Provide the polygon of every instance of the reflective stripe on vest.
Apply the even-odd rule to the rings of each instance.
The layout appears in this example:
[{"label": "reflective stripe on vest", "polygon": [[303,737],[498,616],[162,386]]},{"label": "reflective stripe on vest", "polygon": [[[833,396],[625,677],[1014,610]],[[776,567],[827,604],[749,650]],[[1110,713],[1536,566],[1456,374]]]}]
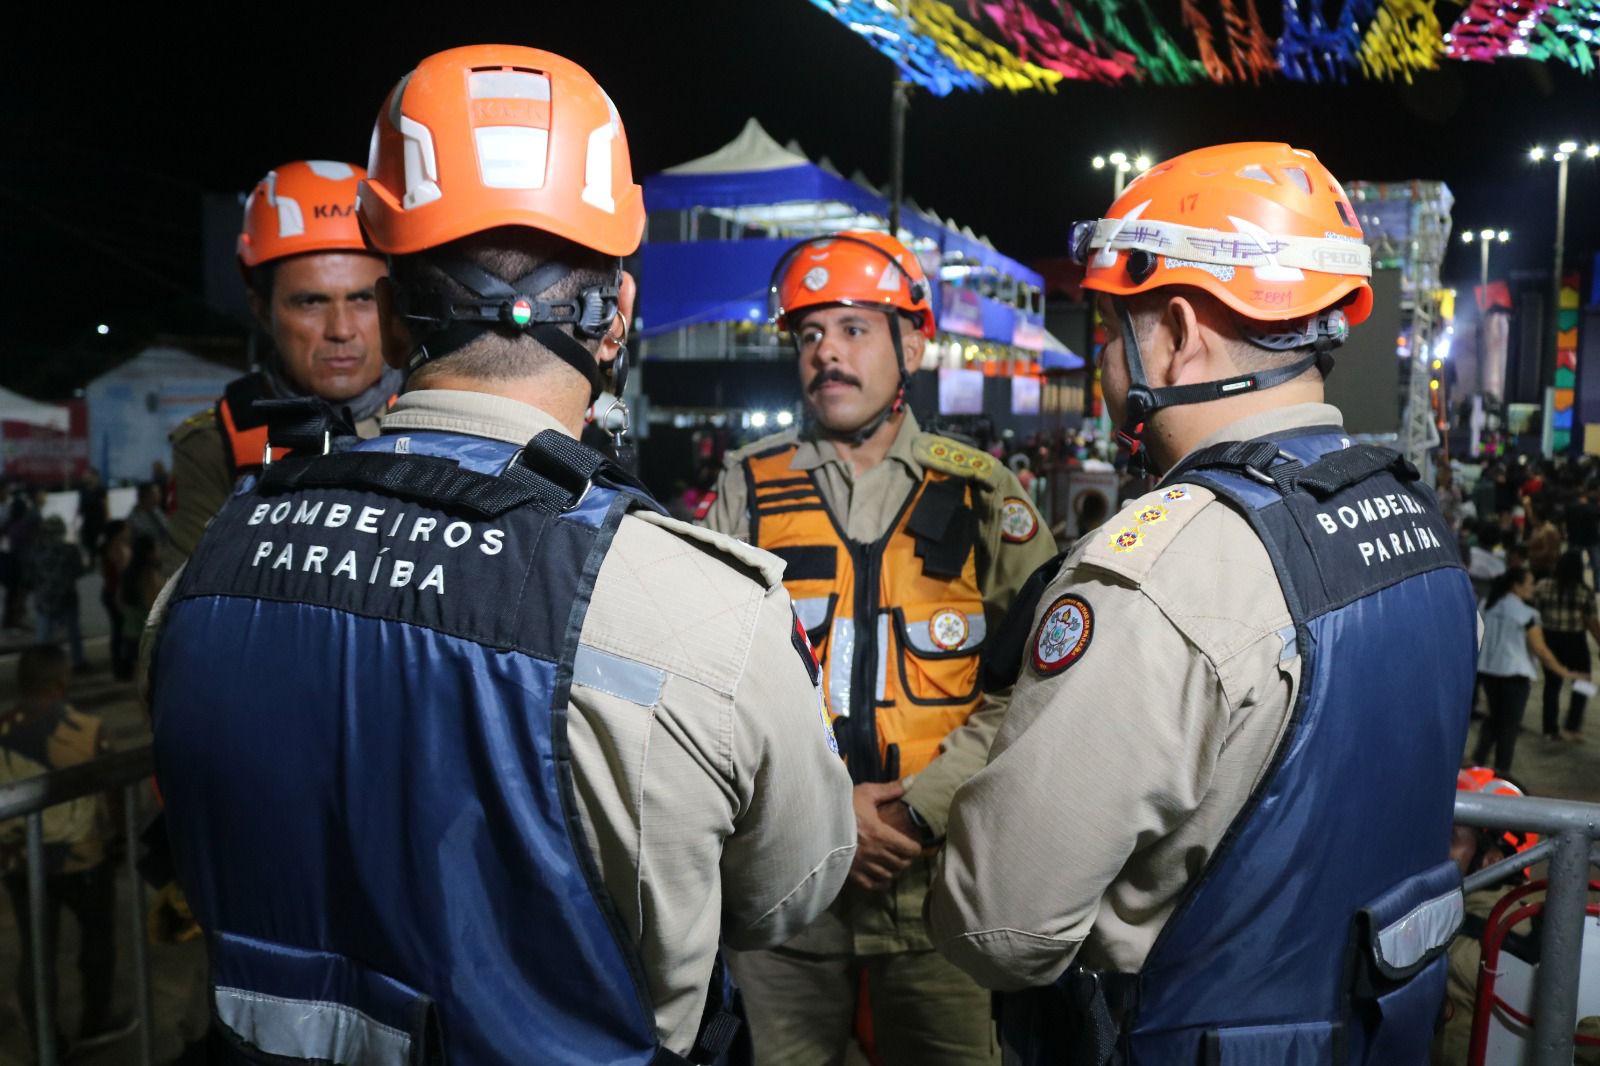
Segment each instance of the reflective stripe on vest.
[{"label": "reflective stripe on vest", "polygon": [[[1448,855],[1457,767],[1465,738],[1476,664],[1476,611],[1470,584],[1430,493],[1384,469],[1323,497],[1301,488],[1286,492],[1234,471],[1201,468],[1175,480],[1205,486],[1247,518],[1271,555],[1294,623],[1302,670],[1290,724],[1257,788],[1196,881],[1188,887],[1135,979],[1112,980],[1126,988],[1118,1046],[1124,1066],[1164,1066],[1175,1063],[1409,1066],[1425,1062],[1445,986],[1448,942],[1459,916],[1460,874]],[[1273,440],[1282,455],[1306,469],[1351,445],[1337,429]],[[1010,1043],[1027,1048],[1028,1036],[1012,1032]],[[1044,1061],[1024,1051],[1020,1061]]]},{"label": "reflective stripe on vest", "polygon": [[932,761],[946,735],[964,723],[980,700],[979,665],[987,626],[978,583],[975,550],[969,549],[947,576],[927,573],[917,537],[907,528],[930,489],[944,484],[970,513],[974,503],[971,483],[929,469],[879,542],[863,544],[849,540],[827,508],[813,475],[789,468],[796,448],[792,444],[745,459],[752,542],[786,560],[784,583],[824,667],[824,688],[842,751],[857,781],[889,780],[918,772]]},{"label": "reflective stripe on vest", "polygon": [[[188,564],[160,637],[153,695],[156,760],[181,880],[210,941],[214,1007],[230,1043],[298,1061],[355,1064],[677,1062],[657,1046],[653,1014],[638,951],[606,894],[579,822],[565,724],[574,671],[602,679],[634,701],[652,700],[660,680],[613,656],[581,658],[576,647],[595,577],[630,500],[596,482],[575,507],[558,515],[528,505],[485,520],[362,488],[306,488],[265,498],[254,485],[229,499]],[[360,451],[394,451],[399,438],[418,463],[459,458],[461,468],[496,472],[512,460],[516,445],[421,432],[363,442]]]}]

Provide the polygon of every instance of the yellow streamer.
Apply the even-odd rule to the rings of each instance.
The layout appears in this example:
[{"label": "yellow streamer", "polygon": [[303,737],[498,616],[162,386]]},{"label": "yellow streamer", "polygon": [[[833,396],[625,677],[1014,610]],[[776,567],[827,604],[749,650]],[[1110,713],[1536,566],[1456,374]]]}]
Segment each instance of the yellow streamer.
[{"label": "yellow streamer", "polygon": [[940,51],[958,67],[983,78],[993,86],[1014,92],[1040,90],[1054,94],[1063,74],[1021,59],[1006,47],[990,39],[942,0],[911,0],[909,13],[918,30],[932,39]]},{"label": "yellow streamer", "polygon": [[1384,0],[1365,35],[1359,55],[1365,78],[1391,80],[1398,76],[1411,84],[1414,71],[1437,69],[1439,57],[1444,53],[1441,25],[1434,12],[1431,0]]}]

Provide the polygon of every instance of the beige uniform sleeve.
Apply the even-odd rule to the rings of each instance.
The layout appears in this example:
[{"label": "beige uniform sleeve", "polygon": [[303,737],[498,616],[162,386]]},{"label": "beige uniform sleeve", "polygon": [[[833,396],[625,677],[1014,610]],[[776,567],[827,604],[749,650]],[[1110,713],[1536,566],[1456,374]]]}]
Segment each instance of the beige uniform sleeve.
[{"label": "beige uniform sleeve", "polygon": [[[1000,467],[993,483],[982,495],[981,536],[987,565],[979,578],[984,597],[986,621],[991,634],[999,628],[1023,583],[1041,566],[1053,559],[1058,552],[1053,538],[1012,472]],[[949,806],[957,789],[986,763],[994,736],[1005,716],[1009,695],[1005,693],[986,695],[983,703],[961,727],[949,733],[934,761],[907,783],[905,801],[922,817],[937,836],[946,833]],[[1013,522],[1009,539],[1002,519],[1008,504]],[[1023,513],[1032,519],[1031,533],[1015,521]]]},{"label": "beige uniform sleeve", "polygon": [[794,621],[787,593],[780,588],[768,595],[758,618],[749,663],[735,693],[734,786],[738,795],[735,829],[724,848],[721,864],[725,912],[722,938],[740,951],[783,943],[811,923],[834,900],[848,872],[855,848],[855,823],[849,774],[830,742],[832,736],[820,697],[794,641]]},{"label": "beige uniform sleeve", "polygon": [[716,495],[706,515],[698,524],[741,540],[749,541],[748,490],[742,464],[729,456],[713,488]]},{"label": "beige uniform sleeve", "polygon": [[176,509],[170,519],[170,533],[177,552],[184,558],[192,553],[209,522],[225,503],[233,487],[222,430],[213,421],[182,427],[174,436],[172,445],[173,477],[175,487]]},{"label": "beige uniform sleeve", "polygon": [[1093,613],[1092,639],[1078,660],[1050,677],[1025,666],[987,764],[957,794],[930,902],[930,922],[936,947],[984,986],[1003,990],[1050,983],[1066,968],[1094,924],[1105,893],[1141,842],[1164,837],[1199,806],[1226,736],[1223,689],[1212,666],[1142,591],[1092,569],[1075,569],[1057,580],[1042,598],[1033,626],[1056,598],[1069,591],[1088,601]]}]

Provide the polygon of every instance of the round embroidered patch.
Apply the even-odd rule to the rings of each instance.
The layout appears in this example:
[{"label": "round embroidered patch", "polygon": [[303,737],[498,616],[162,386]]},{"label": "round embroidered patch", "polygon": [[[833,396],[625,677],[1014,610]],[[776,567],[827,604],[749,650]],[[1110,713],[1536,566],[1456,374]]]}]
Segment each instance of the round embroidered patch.
[{"label": "round embroidered patch", "polygon": [[802,283],[809,291],[816,292],[827,286],[830,276],[826,268],[820,266],[812,268],[806,272],[802,279]]},{"label": "round embroidered patch", "polygon": [[944,651],[951,651],[963,646],[969,634],[969,623],[965,613],[946,608],[936,612],[929,621],[929,637],[934,645]]},{"label": "round embroidered patch", "polygon": [[1057,598],[1046,611],[1041,621],[1032,653],[1032,663],[1035,670],[1042,675],[1050,675],[1064,670],[1082,657],[1091,643],[1094,627],[1093,612],[1088,602],[1080,596],[1069,594]]},{"label": "round embroidered patch", "polygon": [[1111,538],[1110,546],[1120,553],[1133,550],[1141,544],[1144,538],[1142,530],[1137,527],[1125,527]]},{"label": "round embroidered patch", "polygon": [[1187,488],[1180,486],[1169,489],[1164,493],[1162,498],[1170,502],[1176,502],[1191,499],[1191,493]]},{"label": "round embroidered patch", "polygon": [[1014,497],[1007,497],[1000,508],[1000,528],[1003,541],[1014,543],[1024,543],[1032,539],[1038,531],[1038,519],[1032,508],[1024,500]]},{"label": "round embroidered patch", "polygon": [[1137,516],[1137,521],[1142,525],[1156,524],[1167,519],[1168,512],[1165,507],[1158,505],[1152,505],[1141,510]]}]

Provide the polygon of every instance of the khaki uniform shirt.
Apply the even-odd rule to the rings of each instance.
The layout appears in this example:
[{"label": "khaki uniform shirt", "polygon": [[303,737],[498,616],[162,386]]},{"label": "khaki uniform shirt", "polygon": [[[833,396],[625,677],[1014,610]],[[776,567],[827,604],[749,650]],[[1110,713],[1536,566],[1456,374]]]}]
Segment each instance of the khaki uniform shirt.
[{"label": "khaki uniform shirt", "polygon": [[[715,489],[716,497],[703,521],[706,526],[744,540],[749,536],[747,486],[741,464],[746,456],[790,442],[798,444],[790,469],[815,474],[825,503],[848,537],[860,543],[881,539],[924,477],[926,445],[933,435],[924,433],[909,410],[884,460],[858,475],[828,441],[794,430],[770,436],[727,456]],[[837,904],[805,936],[789,945],[802,950],[866,954],[931,948],[923,922],[923,903],[931,870],[931,858],[920,859],[885,892],[865,892],[848,885]],[[1034,513],[1034,534],[1020,544],[1003,539],[1000,518],[1002,504],[1014,499],[1033,509],[1014,473],[992,460],[984,477],[974,479],[979,516],[978,575],[989,633],[996,630],[1020,587],[1035,570],[1056,555],[1057,548],[1042,519]],[[939,837],[944,834],[949,806],[957,788],[983,765],[1005,707],[1002,701],[986,700],[961,727],[948,735],[936,760],[905,782],[905,800]],[[977,449],[947,442],[974,455]]]},{"label": "khaki uniform shirt", "polygon": [[[1266,549],[1243,517],[1202,488],[1190,486],[1173,498],[1166,489],[1144,495],[1076,544],[1034,612],[1034,636],[988,764],[958,792],[930,902],[930,923],[937,947],[986,987],[1012,989],[1050,984],[1082,950],[1086,965],[1123,971],[1138,971],[1191,878],[1198,874],[1262,776],[1288,722],[1299,679],[1289,611]],[[1342,425],[1337,408],[1304,403],[1235,422],[1199,446],[1313,426]],[[1065,594],[1089,606],[1082,646],[1040,645],[1040,621]],[[1036,652],[1055,668],[1041,672]]]},{"label": "khaki uniform shirt", "polygon": [[[206,527],[234,489],[235,481],[228,454],[229,446],[214,407],[189,416],[171,434],[175,510],[170,518],[170,537],[180,563],[192,553]],[[378,436],[380,418],[372,417],[355,424],[358,435],[365,439]]]},{"label": "khaki uniform shirt", "polygon": [[[641,697],[636,685],[615,685],[615,691],[573,683],[568,725],[580,819],[609,894],[640,951],[661,1040],[678,1054],[687,1054],[697,1033],[718,940],[740,949],[777,945],[811,922],[835,896],[853,857],[855,834],[849,775],[829,747],[819,693],[793,641],[793,615],[777,558],[716,534],[650,513],[636,511],[623,519],[599,571],[580,646],[644,665],[660,687]],[[545,429],[565,430],[544,411],[508,399],[457,390],[423,390],[403,395],[384,421],[385,434],[441,430],[522,444]]]}]

